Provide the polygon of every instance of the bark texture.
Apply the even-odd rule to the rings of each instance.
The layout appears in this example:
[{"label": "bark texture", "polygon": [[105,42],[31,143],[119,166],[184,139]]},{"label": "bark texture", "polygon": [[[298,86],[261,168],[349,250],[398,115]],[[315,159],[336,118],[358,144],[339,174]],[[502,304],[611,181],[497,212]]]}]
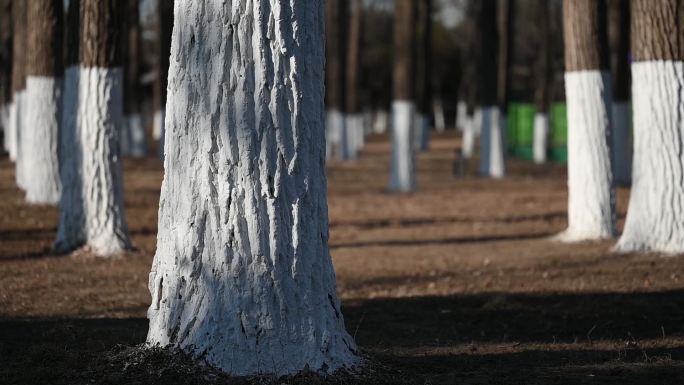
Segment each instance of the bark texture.
[{"label": "bark texture", "polygon": [[414,30],[417,8],[417,0],[404,0],[395,2],[394,21],[394,53],[393,86],[394,100],[414,100],[415,92],[415,62],[416,52]]},{"label": "bark texture", "polygon": [[609,70],[606,22],[606,7],[605,0],[563,0],[563,8],[565,55],[565,72],[588,70]]},{"label": "bark texture", "polygon": [[27,2],[27,19],[28,23],[27,34],[27,46],[21,48],[26,50],[27,59],[26,66],[27,76],[63,77],[63,53],[62,49],[63,23],[63,0],[32,0]]},{"label": "bark texture", "polygon": [[80,62],[83,67],[104,68],[120,67],[122,63],[121,37],[124,14],[126,9],[125,2],[120,0],[81,0],[80,15]]},{"label": "bark texture", "polygon": [[157,250],[148,282],[153,300],[148,312],[150,322],[147,343],[176,346],[199,356],[223,370],[235,375],[290,374],[306,369],[329,372],[357,363],[356,346],[346,331],[336,293],[334,272],[329,253],[323,121],[324,117],[324,3],[283,1],[221,4],[213,1],[183,0],[175,3],[175,22],[169,76],[165,170],[160,202]]},{"label": "bark texture", "polygon": [[678,0],[631,0],[631,44],[633,61],[650,61],[663,60],[680,61],[684,60],[684,24],[681,19],[684,12],[684,1]]}]

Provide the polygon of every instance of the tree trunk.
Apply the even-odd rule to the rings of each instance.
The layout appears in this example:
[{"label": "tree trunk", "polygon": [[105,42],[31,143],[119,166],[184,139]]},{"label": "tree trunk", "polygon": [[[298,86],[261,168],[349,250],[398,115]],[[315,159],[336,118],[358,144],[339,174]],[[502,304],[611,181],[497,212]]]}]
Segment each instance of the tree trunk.
[{"label": "tree trunk", "polygon": [[551,65],[550,29],[549,27],[550,19],[549,4],[548,0],[537,0],[537,7],[538,12],[535,16],[538,21],[537,42],[538,53],[536,62],[534,67],[535,73],[535,91],[534,95],[536,110],[534,121],[533,154],[534,163],[541,164],[546,162],[548,136],[549,134],[549,116],[548,116],[550,101],[550,85],[552,76]]},{"label": "tree trunk", "polygon": [[31,0],[27,6],[27,16],[28,26],[27,30],[26,97],[26,122],[22,134],[25,153],[32,155],[24,157],[24,184],[26,191],[26,199],[29,203],[44,204],[55,204],[59,202],[61,187],[58,156],[59,128],[61,118],[63,74],[62,34],[63,18],[63,0]]},{"label": "tree trunk", "polygon": [[417,8],[417,0],[403,0],[395,3],[394,20],[394,63],[393,76],[392,131],[392,154],[390,182],[389,189],[396,192],[410,192],[415,190],[415,158],[413,140],[413,136],[416,108],[414,100],[415,92],[415,42],[413,30]]},{"label": "tree trunk", "polygon": [[125,62],[124,87],[124,124],[122,128],[120,141],[122,154],[138,158],[145,157],[147,151],[145,133],[142,120],[140,96],[142,92],[140,84],[140,64],[141,58],[140,45],[139,0],[126,0],[127,9],[125,22],[126,32],[122,34],[123,52],[126,58]]},{"label": "tree trunk", "polygon": [[629,0],[608,0],[608,30],[610,50],[610,61],[613,78],[612,132],[612,164],[615,183],[628,186],[631,181],[632,149],[631,136],[631,113],[629,101],[629,88],[630,84],[629,69],[629,48],[630,30]]},{"label": "tree trunk", "polygon": [[345,94],[346,98],[345,137],[341,138],[344,143],[341,147],[347,153],[342,155],[343,159],[356,159],[363,145],[364,133],[363,116],[361,112],[359,100],[360,64],[360,57],[363,15],[363,5],[361,0],[351,0],[351,11],[349,19],[349,27],[346,63],[346,87]]},{"label": "tree trunk", "polygon": [[155,105],[158,109],[155,113],[154,119],[153,138],[159,140],[158,145],[158,152],[161,159],[164,155],[164,144],[165,136],[164,132],[167,91],[168,76],[170,57],[171,42],[173,26],[173,20],[174,0],[158,0],[158,28],[159,56],[158,58],[157,81],[155,85]]},{"label": "tree trunk", "polygon": [[244,2],[228,8],[214,1],[188,0],[177,2],[169,82],[165,175],[161,192],[157,250],[148,282],[153,301],[148,313],[150,324],[147,343],[180,348],[233,375],[292,374],[306,369],[331,372],[357,363],[355,343],[345,330],[336,291],[334,273],[329,253],[324,144],[324,8],[322,2],[289,2],[282,0],[245,7]]},{"label": "tree trunk", "polygon": [[326,126],[326,155],[329,159],[333,154],[341,160],[347,159],[350,151],[348,144],[345,117],[345,94],[346,74],[345,70],[346,62],[346,21],[348,4],[348,0],[326,1]]},{"label": "tree trunk", "polygon": [[478,70],[479,71],[480,101],[481,115],[482,113],[481,134],[480,174],[497,178],[503,177],[505,173],[504,162],[504,143],[502,123],[503,119],[503,112],[499,105],[499,68],[498,63],[501,58],[499,54],[499,31],[497,20],[497,0],[480,0],[479,24],[480,50]]},{"label": "tree trunk", "polygon": [[610,131],[610,109],[612,105],[612,89],[608,64],[607,38],[605,24],[605,2],[593,0],[563,0],[566,78],[565,79],[568,121],[568,228],[559,238],[565,241],[574,241],[610,238],[615,235],[615,204],[610,161],[609,135]]},{"label": "tree trunk", "polygon": [[431,73],[432,37],[432,0],[420,0],[418,2],[416,41],[416,104],[417,108],[415,134],[414,144],[418,150],[424,151],[428,149],[429,141],[430,115],[430,110],[432,95]]},{"label": "tree trunk", "polygon": [[684,210],[681,203],[684,199],[684,187],[681,183],[684,172],[684,155],[681,148],[684,104],[684,49],[681,37],[684,32],[681,18],[684,2],[680,0],[632,0],[631,5],[632,77],[634,132],[634,155],[632,188],[624,230],[616,248],[622,252],[645,251],[668,253],[684,253]]},{"label": "tree trunk", "polygon": [[16,182],[19,187],[23,188],[23,168],[21,154],[21,136],[25,114],[25,76],[26,54],[26,2],[22,1],[15,1],[12,8],[13,20],[13,53],[12,92],[13,102],[10,108],[10,128],[9,132],[10,150],[10,159],[15,160]]},{"label": "tree trunk", "polygon": [[[79,180],[76,184],[82,188],[77,192],[83,200],[82,205],[83,213],[75,213],[75,217],[82,217],[81,228],[58,232],[66,239],[58,239],[59,247],[68,250],[85,244],[96,254],[104,256],[117,254],[130,246],[124,211],[121,159],[118,153],[118,136],[123,119],[123,72],[121,65],[120,29],[126,4],[116,0],[80,0],[80,39],[78,105],[76,121],[81,160],[76,176]],[[77,203],[76,207],[61,207],[64,211],[80,208]],[[72,200],[78,201],[79,196]]]},{"label": "tree trunk", "polygon": [[9,152],[9,147],[8,135],[10,131],[9,120],[9,112],[12,101],[11,81],[12,75],[12,0],[0,0],[0,104],[0,123],[3,133],[3,147],[5,151]]}]

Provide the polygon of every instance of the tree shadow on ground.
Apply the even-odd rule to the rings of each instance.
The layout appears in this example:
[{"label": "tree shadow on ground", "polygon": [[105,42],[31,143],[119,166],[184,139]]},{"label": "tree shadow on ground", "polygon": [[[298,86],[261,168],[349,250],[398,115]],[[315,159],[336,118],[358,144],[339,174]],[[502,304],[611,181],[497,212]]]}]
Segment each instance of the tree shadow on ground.
[{"label": "tree shadow on ground", "polygon": [[[371,359],[372,373],[357,380],[327,380],[320,383],[505,384],[684,384],[684,290],[646,293],[560,294],[487,294],[350,301],[343,308],[348,329]],[[107,359],[123,348],[144,343],[148,320],[141,318],[125,319],[0,319],[0,377],[12,384],[102,384],[117,383],[142,384],[243,383],[224,378],[191,378],[189,372],[164,366],[164,361],[147,363],[147,371],[130,372],[131,360]],[[283,383],[311,383],[311,378],[304,380],[288,380]],[[388,370],[377,370],[377,365],[392,368]]]}]

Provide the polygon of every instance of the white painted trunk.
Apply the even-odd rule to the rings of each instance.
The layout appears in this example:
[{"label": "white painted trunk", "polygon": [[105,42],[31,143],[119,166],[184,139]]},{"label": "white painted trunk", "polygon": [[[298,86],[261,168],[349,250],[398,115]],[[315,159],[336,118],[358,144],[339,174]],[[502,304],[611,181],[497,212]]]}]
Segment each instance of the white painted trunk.
[{"label": "white painted trunk", "polygon": [[384,134],[387,130],[389,123],[389,113],[384,110],[378,110],[375,114],[373,125],[373,132],[377,134]]},{"label": "white painted trunk", "polygon": [[474,117],[466,115],[463,120],[462,149],[462,156],[466,159],[471,158],[474,152],[475,144],[475,126]]},{"label": "white painted trunk", "polygon": [[5,150],[8,152],[10,160],[14,162],[16,155],[16,150],[14,138],[14,129],[13,125],[16,118],[16,107],[15,98],[13,97],[11,102],[7,105],[7,123],[5,127],[4,134],[4,142]]},{"label": "white painted trunk", "polygon": [[335,277],[328,247],[327,190],[325,172],[323,3],[274,1],[221,3],[212,1],[176,0],[168,91],[165,172],[160,201],[157,250],[148,282],[153,301],[149,309],[148,343],[181,348],[233,375],[292,374],[306,369],[331,372],[358,363],[355,344],[346,331],[336,294]]},{"label": "white painted trunk", "polygon": [[629,102],[614,102],[612,105],[612,120],[611,124],[612,132],[612,162],[614,179],[616,183],[623,185],[628,185],[631,183],[632,163],[632,144],[630,128],[631,116],[630,106]]},{"label": "white painted trunk", "polygon": [[483,123],[483,109],[482,107],[478,107],[474,109],[473,120],[473,124],[474,132],[476,137],[480,137],[482,133]]},{"label": "white painted trunk", "polygon": [[337,157],[341,157],[340,152],[341,135],[343,131],[344,119],[342,112],[336,109],[328,109],[326,112],[326,158],[330,160],[333,156]]},{"label": "white painted trunk", "polygon": [[684,186],[681,181],[684,177],[684,153],[682,149],[684,122],[684,63],[676,61],[648,61],[631,64],[632,73],[634,144],[633,175],[629,205],[623,233],[617,244],[616,249],[623,252],[645,251],[678,254],[684,252]]},{"label": "white painted trunk", "polygon": [[467,104],[465,101],[458,101],[457,105],[456,120],[456,128],[460,131],[464,131],[469,123],[470,124],[469,120],[473,118],[468,115]]},{"label": "white painted trunk", "polygon": [[10,131],[9,128],[9,119],[10,111],[12,103],[9,102],[0,107],[0,124],[2,124],[3,136],[3,147],[6,152],[9,152],[9,146],[8,135]]},{"label": "white painted trunk", "polygon": [[435,120],[435,127],[436,131],[441,133],[445,131],[446,126],[445,119],[445,115],[443,105],[441,98],[436,98],[433,103],[434,116]]},{"label": "white painted trunk", "polygon": [[429,131],[430,121],[429,117],[425,115],[420,113],[416,113],[415,117],[414,142],[414,146],[417,151],[426,151],[429,146]]},{"label": "white painted trunk", "polygon": [[86,240],[84,229],[84,201],[82,193],[82,150],[78,120],[79,94],[79,80],[80,70],[78,66],[72,66],[67,68],[65,72],[62,118],[59,136],[60,143],[59,160],[59,165],[62,189],[60,203],[59,222],[56,241],[54,247],[57,252],[68,252],[84,244]]},{"label": "white painted trunk", "polygon": [[29,136],[25,129],[26,107],[26,89],[14,94],[14,104],[15,106],[14,115],[11,119],[11,125],[13,144],[15,151],[14,157],[15,165],[15,178],[17,186],[25,191],[24,174],[25,167],[23,155],[26,150],[24,143],[24,141]]},{"label": "white painted trunk", "polygon": [[549,119],[547,113],[537,112],[534,117],[533,138],[533,159],[536,164],[542,164],[546,162],[547,158],[547,146],[549,131]]},{"label": "white painted trunk", "polygon": [[362,114],[347,114],[345,117],[345,130],[346,136],[345,140],[347,149],[346,160],[357,160],[359,151],[363,148],[364,142],[364,118]]},{"label": "white painted trunk", "polygon": [[24,183],[26,191],[26,199],[29,203],[38,204],[57,204],[60,198],[61,186],[58,155],[59,131],[61,116],[63,80],[50,77],[43,77],[29,76],[26,81],[26,113],[24,129],[28,134],[25,139],[25,148],[27,156],[23,156],[24,168]]},{"label": "white painted trunk", "polygon": [[[136,113],[137,114],[130,114],[124,118],[125,124],[125,128],[121,131],[126,133],[126,144],[125,146],[127,149],[125,154],[122,150],[122,154],[136,158],[142,158],[146,156],[147,150],[143,121],[141,115]],[[120,138],[121,142],[123,143],[125,139]]]},{"label": "white painted trunk", "polygon": [[390,181],[389,190],[396,192],[411,192],[415,190],[415,163],[414,138],[415,106],[412,101],[400,100],[395,100],[392,105],[392,151]]},{"label": "white painted trunk", "polygon": [[615,234],[615,206],[610,159],[609,139],[610,125],[610,107],[612,103],[610,73],[596,70],[587,70],[566,73],[565,78],[568,124],[568,229],[559,235],[558,239],[566,242],[612,238]]},{"label": "white painted trunk", "polygon": [[505,174],[504,138],[505,122],[505,118],[500,112],[499,108],[495,106],[481,108],[482,126],[480,160],[480,174],[484,176],[489,176],[495,178],[502,178]]},{"label": "white painted trunk", "polygon": [[164,109],[160,109],[155,111],[153,119],[153,131],[152,135],[154,140],[161,140],[162,136],[165,117]]},{"label": "white painted trunk", "polygon": [[158,132],[159,137],[157,138],[158,142],[158,157],[163,160],[165,153],[165,147],[166,135],[165,131],[166,121],[166,110],[162,109],[155,113],[154,120],[153,135],[155,135],[154,132]]}]

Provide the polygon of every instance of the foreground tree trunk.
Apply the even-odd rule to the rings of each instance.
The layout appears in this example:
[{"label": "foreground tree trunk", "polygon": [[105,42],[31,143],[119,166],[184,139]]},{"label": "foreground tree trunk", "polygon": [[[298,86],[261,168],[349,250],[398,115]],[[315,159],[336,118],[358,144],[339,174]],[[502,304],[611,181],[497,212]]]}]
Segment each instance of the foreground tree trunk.
[{"label": "foreground tree trunk", "polygon": [[147,343],[180,348],[233,375],[292,374],[306,369],[331,372],[357,363],[355,343],[345,330],[335,287],[335,278],[329,253],[324,144],[324,8],[322,2],[288,2],[281,0],[265,5],[256,3],[248,8],[243,4],[226,7],[211,0],[176,1],[172,61],[169,73],[167,145],[164,180],[161,193],[157,250],[148,282],[153,301],[148,313],[150,324]]},{"label": "foreground tree trunk", "polygon": [[15,160],[16,182],[19,187],[23,188],[23,167],[21,154],[22,148],[21,136],[25,114],[25,76],[26,54],[26,17],[27,10],[25,1],[14,1],[12,9],[13,21],[13,59],[12,86],[13,102],[10,108],[9,136],[10,148],[10,159]]},{"label": "foreground tree trunk", "polygon": [[[80,187],[71,200],[75,202],[74,206],[61,205],[62,211],[82,209],[82,213],[75,212],[73,217],[82,219],[75,227],[58,231],[62,239],[58,238],[57,247],[65,251],[76,248],[84,244],[96,254],[104,256],[117,254],[130,246],[124,212],[121,161],[118,151],[118,133],[122,125],[123,111],[122,103],[123,71],[121,67],[120,30],[125,3],[115,0],[80,0],[80,65],[77,97],[79,101],[76,113],[76,152],[80,154],[80,164],[74,174],[77,180],[74,184]],[[71,213],[67,212],[62,217],[72,217]],[[68,224],[60,222],[60,227]]]},{"label": "foreground tree trunk", "polygon": [[499,31],[497,25],[497,0],[481,0],[479,18],[480,50],[478,70],[479,76],[481,119],[481,135],[480,174],[497,178],[503,177],[505,173],[504,164],[504,151],[503,128],[501,124],[503,120],[503,113],[499,105],[498,89],[499,85],[499,73],[498,63],[501,58],[499,54]]},{"label": "foreground tree trunk", "polygon": [[415,88],[415,44],[413,29],[417,7],[417,0],[403,0],[395,3],[394,20],[394,56],[393,85],[394,99],[392,103],[392,140],[391,171],[389,189],[396,192],[410,192],[415,190],[415,171],[414,136],[416,107],[414,102]]},{"label": "foreground tree trunk", "polygon": [[145,157],[147,152],[145,133],[142,120],[140,96],[142,92],[140,84],[140,62],[142,54],[140,50],[139,0],[126,0],[127,9],[125,22],[126,30],[122,37],[124,49],[123,54],[126,58],[125,62],[124,87],[124,124],[122,128],[120,140],[122,154],[138,158]]},{"label": "foreground tree trunk", "polygon": [[28,36],[26,72],[26,123],[23,129],[23,140],[27,156],[24,157],[24,184],[26,191],[26,199],[29,203],[44,204],[57,204],[60,198],[61,184],[59,169],[58,149],[62,102],[63,68],[62,34],[63,16],[63,0],[31,0],[28,4]]},{"label": "foreground tree trunk", "polygon": [[418,150],[424,151],[428,149],[429,144],[430,115],[432,96],[431,72],[432,40],[432,0],[418,0],[416,44],[416,106],[417,110],[415,128],[415,135],[414,144]]},{"label": "foreground tree trunk", "polygon": [[552,74],[551,67],[551,63],[550,30],[549,25],[550,19],[549,4],[548,0],[538,0],[537,5],[538,13],[536,14],[538,21],[538,29],[537,40],[538,54],[534,69],[535,71],[535,92],[534,96],[536,109],[534,121],[533,152],[533,158],[535,163],[542,164],[546,162],[547,154],[547,144],[549,132],[549,122],[550,86]]},{"label": "foreground tree trunk", "polygon": [[158,46],[159,52],[157,74],[157,80],[154,94],[156,110],[154,117],[153,139],[158,140],[158,154],[162,159],[164,155],[164,144],[165,136],[164,132],[165,118],[165,109],[167,97],[167,88],[171,43],[173,24],[173,14],[174,0],[158,0],[158,21]]},{"label": "foreground tree trunk", "polygon": [[345,110],[345,80],[346,74],[345,70],[346,62],[346,27],[345,29],[348,1],[344,0],[326,1],[326,135],[326,156],[330,157],[334,154],[341,160],[348,159],[350,150],[347,140],[347,134],[344,114]]},{"label": "foreground tree trunk", "polygon": [[346,66],[346,84],[345,97],[346,95],[345,137],[341,138],[344,143],[342,148],[347,150],[347,154],[342,156],[347,159],[356,159],[364,143],[364,126],[363,122],[364,118],[360,108],[359,97],[360,67],[360,59],[363,13],[363,5],[361,0],[351,0],[351,8],[347,49]]},{"label": "foreground tree trunk", "polygon": [[684,210],[681,203],[684,199],[684,187],[681,182],[684,172],[684,155],[681,146],[683,140],[684,82],[684,47],[681,37],[684,30],[680,16],[684,5],[681,0],[632,0],[631,5],[632,48],[633,62],[631,66],[634,121],[634,155],[632,188],[624,230],[616,248],[622,252],[647,251],[669,253],[684,253]]},{"label": "foreground tree trunk", "polygon": [[610,128],[610,109],[612,105],[611,78],[608,67],[607,39],[605,25],[605,2],[593,0],[564,0],[563,5],[566,72],[565,76],[568,122],[568,229],[560,235],[560,239],[566,241],[574,241],[610,238],[615,235],[615,207],[610,158],[609,138]]},{"label": "foreground tree trunk", "polygon": [[615,183],[628,186],[631,181],[632,149],[631,136],[631,113],[629,101],[629,88],[630,84],[629,67],[629,50],[630,30],[629,0],[608,0],[608,27],[609,37],[611,70],[613,78],[612,132],[612,166]]}]

